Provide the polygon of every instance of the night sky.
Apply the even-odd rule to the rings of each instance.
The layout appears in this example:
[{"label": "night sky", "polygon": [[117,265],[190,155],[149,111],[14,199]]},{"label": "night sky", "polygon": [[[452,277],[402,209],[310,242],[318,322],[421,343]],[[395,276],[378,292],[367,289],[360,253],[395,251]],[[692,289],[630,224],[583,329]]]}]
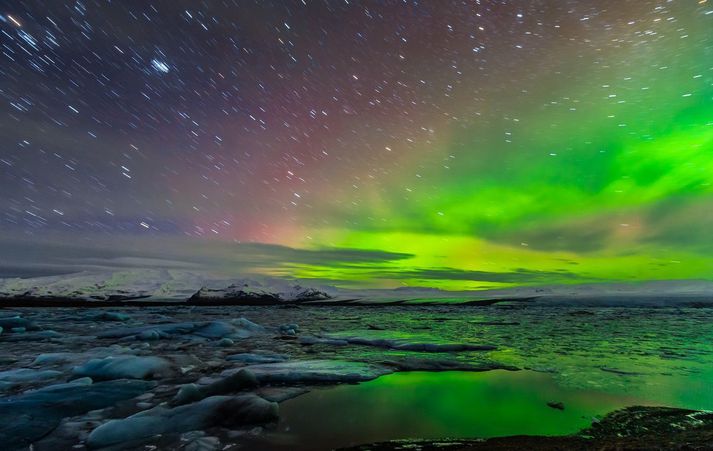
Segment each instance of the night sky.
[{"label": "night sky", "polygon": [[483,288],[536,284],[713,278],[713,4],[705,0],[389,1],[234,1],[4,0],[0,10],[0,275],[27,276],[109,267],[195,268],[230,274],[252,274],[313,279],[345,286]]}]

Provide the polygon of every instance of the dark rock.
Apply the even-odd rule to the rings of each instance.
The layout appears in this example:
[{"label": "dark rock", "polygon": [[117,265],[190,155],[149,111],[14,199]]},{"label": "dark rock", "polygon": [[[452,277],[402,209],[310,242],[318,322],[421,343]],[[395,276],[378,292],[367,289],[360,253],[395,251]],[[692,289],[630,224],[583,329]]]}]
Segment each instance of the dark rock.
[{"label": "dark rock", "polygon": [[[644,437],[648,436],[671,437],[686,431],[695,431],[706,432],[713,440],[713,413],[708,411],[699,411],[662,407],[642,407],[636,406],[619,410],[606,415],[601,421],[593,423],[591,427],[580,432],[581,436],[590,436],[595,438],[620,437]],[[712,440],[708,444],[713,444]]]},{"label": "dark rock", "polygon": [[409,450],[430,451],[469,450],[473,451],[498,450],[557,450],[566,451],[615,450],[687,450],[713,450],[713,412],[657,407],[631,407],[611,413],[590,427],[570,436],[513,436],[481,439],[403,440],[356,446],[352,448],[343,448],[344,451],[405,451]]}]

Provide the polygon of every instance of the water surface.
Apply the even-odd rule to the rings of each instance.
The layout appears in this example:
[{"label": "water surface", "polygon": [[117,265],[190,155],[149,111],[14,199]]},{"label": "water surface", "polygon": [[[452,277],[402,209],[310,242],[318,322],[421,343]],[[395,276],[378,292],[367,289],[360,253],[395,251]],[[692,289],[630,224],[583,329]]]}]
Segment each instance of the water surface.
[{"label": "water surface", "polygon": [[[403,438],[488,437],[522,434],[535,435],[560,435],[573,433],[591,424],[593,418],[625,406],[652,404],[646,400],[594,391],[563,388],[548,375],[529,371],[508,372],[499,370],[479,373],[467,372],[417,372],[392,374],[361,384],[317,389],[307,394],[281,404],[278,432],[272,435],[274,441],[295,448],[308,447],[329,448]],[[547,402],[563,402],[565,409],[559,410],[548,406]]]}]

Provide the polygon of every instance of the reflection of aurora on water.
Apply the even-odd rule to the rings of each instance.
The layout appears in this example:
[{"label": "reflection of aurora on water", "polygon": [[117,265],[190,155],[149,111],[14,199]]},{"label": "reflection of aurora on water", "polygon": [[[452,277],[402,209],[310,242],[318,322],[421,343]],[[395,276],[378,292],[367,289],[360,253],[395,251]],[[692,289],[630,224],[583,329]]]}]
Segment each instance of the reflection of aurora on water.
[{"label": "reflection of aurora on water", "polygon": [[[530,372],[489,371],[482,373],[460,372],[422,373],[400,373],[381,377],[371,382],[317,390],[281,404],[281,418],[278,431],[296,436],[299,443],[308,443],[321,448],[351,446],[358,444],[416,437],[427,438],[463,438],[520,435],[562,435],[571,434],[591,425],[593,418],[630,405],[644,405],[647,401],[624,396],[617,396],[595,391],[564,389],[555,384],[549,375]],[[564,403],[564,410],[554,409],[546,404],[554,401]],[[318,411],[319,419],[305,413]]]}]

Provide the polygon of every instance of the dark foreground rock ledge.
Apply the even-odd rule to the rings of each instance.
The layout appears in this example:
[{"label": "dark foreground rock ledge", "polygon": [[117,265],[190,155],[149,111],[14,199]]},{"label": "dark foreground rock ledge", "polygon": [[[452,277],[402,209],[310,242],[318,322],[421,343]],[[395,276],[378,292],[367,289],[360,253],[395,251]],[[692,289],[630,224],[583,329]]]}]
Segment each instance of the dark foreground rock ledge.
[{"label": "dark foreground rock ledge", "polygon": [[485,439],[406,440],[394,441],[363,445],[351,448],[344,448],[343,451],[395,451],[400,450],[419,451],[452,450],[636,450],[713,450],[713,412],[657,407],[637,407],[627,408],[610,413],[600,421],[574,435],[566,436],[514,436]]}]

